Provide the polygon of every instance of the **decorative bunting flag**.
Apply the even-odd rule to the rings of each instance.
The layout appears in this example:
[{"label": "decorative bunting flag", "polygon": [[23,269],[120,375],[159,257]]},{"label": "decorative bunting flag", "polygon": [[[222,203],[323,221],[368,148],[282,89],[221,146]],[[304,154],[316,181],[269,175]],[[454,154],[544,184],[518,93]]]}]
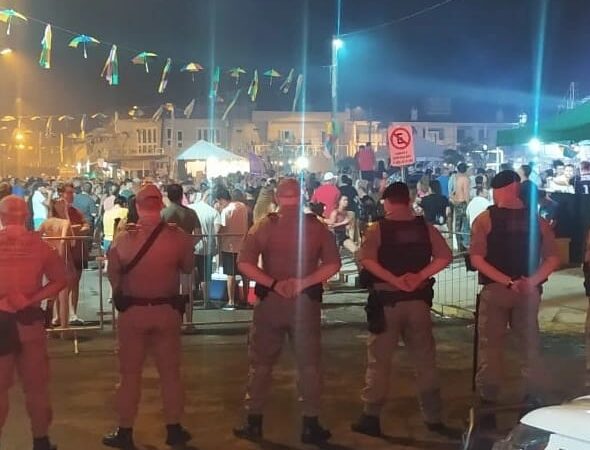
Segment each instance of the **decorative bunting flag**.
[{"label": "decorative bunting flag", "polygon": [[248,90],[248,95],[253,103],[254,101],[255,103],[258,94],[259,80],[258,74],[258,70],[254,70],[254,75]]},{"label": "decorative bunting flag", "polygon": [[236,85],[240,84],[239,83],[240,77],[241,75],[247,73],[245,72],[247,71],[240,67],[236,67],[229,70],[229,72],[230,76],[236,79]]},{"label": "decorative bunting flag", "polygon": [[281,76],[281,74],[277,71],[274,69],[270,69],[263,74],[268,77],[269,77],[270,81],[270,86],[272,86],[274,77],[275,78],[280,78]]},{"label": "decorative bunting flag", "polygon": [[212,73],[211,88],[210,97],[212,98],[216,98],[218,93],[219,86],[220,80],[220,68],[218,65],[214,70],[213,75]]},{"label": "decorative bunting flag", "polygon": [[80,131],[81,129],[80,135],[80,139],[85,139],[85,132],[86,128],[87,116],[86,114],[83,114],[80,125]]},{"label": "decorative bunting flag", "polygon": [[117,46],[113,45],[110,52],[109,56],[106,61],[101,75],[103,77],[106,79],[110,86],[118,86],[119,84],[118,56],[117,55]]},{"label": "decorative bunting flag", "polygon": [[118,133],[118,129],[119,115],[118,111],[115,111],[113,121],[113,125],[115,133],[115,134]]},{"label": "decorative bunting flag", "polygon": [[142,52],[134,57],[131,62],[136,65],[144,65],[146,73],[149,73],[149,62],[150,58],[155,58],[158,56],[156,53],[146,52]]},{"label": "decorative bunting flag", "polygon": [[232,101],[227,107],[222,117],[222,120],[226,120],[228,115],[233,108],[237,102],[242,92],[242,89],[239,89],[236,93]]},{"label": "decorative bunting flag", "polygon": [[85,35],[81,34],[72,39],[69,44],[69,47],[74,48],[78,48],[81,43],[83,46],[83,55],[86,60],[88,58],[87,51],[87,46],[92,44],[93,45],[97,45],[101,42],[90,36]]},{"label": "decorative bunting flag", "polygon": [[184,114],[185,118],[189,119],[192,115],[195,106],[196,100],[197,99],[193,99],[187,106],[184,110]]},{"label": "decorative bunting flag", "polygon": [[287,77],[281,86],[280,89],[283,93],[284,94],[288,94],[289,91],[293,82],[295,71],[295,69],[291,69]]},{"label": "decorative bunting flag", "polygon": [[303,85],[304,78],[302,74],[300,74],[297,79],[295,94],[292,107],[292,112],[295,112],[301,96]]},{"label": "decorative bunting flag", "polygon": [[161,105],[152,116],[152,121],[157,122],[155,121],[159,121],[163,113],[164,108],[163,105]]},{"label": "decorative bunting flag", "polygon": [[47,137],[51,136],[52,132],[53,117],[51,116],[49,116],[46,123],[45,132],[45,136]]},{"label": "decorative bunting flag", "polygon": [[171,58],[168,58],[162,73],[160,84],[158,90],[158,94],[163,94],[165,91],[168,83],[168,79],[171,69],[172,62]]},{"label": "decorative bunting flag", "polygon": [[199,64],[195,62],[192,62],[188,64],[181,68],[181,72],[187,72],[191,73],[192,77],[192,81],[195,82],[195,74],[203,70],[203,67]]},{"label": "decorative bunting flag", "polygon": [[11,34],[11,27],[13,18],[19,19],[24,21],[28,21],[27,17],[19,13],[12,9],[5,9],[0,11],[0,21],[7,23],[7,30],[6,34],[9,35]]},{"label": "decorative bunting flag", "polygon": [[40,54],[39,64],[42,68],[47,69],[51,69],[51,61],[52,39],[52,32],[51,25],[48,24],[45,29],[44,36],[41,42],[42,47],[41,56]]}]

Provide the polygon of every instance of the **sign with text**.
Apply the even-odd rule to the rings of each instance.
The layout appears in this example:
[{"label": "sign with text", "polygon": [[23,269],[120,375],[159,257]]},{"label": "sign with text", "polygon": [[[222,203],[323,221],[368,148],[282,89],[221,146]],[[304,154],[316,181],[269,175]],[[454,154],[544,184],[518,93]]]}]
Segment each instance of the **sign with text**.
[{"label": "sign with text", "polygon": [[414,140],[412,126],[401,126],[391,125],[388,130],[388,142],[390,153],[391,165],[399,167],[411,165],[415,163]]}]

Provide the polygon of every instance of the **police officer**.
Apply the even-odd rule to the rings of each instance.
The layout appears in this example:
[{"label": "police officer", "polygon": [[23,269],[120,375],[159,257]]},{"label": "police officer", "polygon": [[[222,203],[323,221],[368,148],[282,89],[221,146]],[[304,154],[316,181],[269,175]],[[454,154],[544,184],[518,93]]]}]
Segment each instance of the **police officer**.
[{"label": "police officer", "polygon": [[[49,365],[44,318],[45,314],[40,307],[41,301],[55,296],[65,287],[67,282],[65,266],[58,254],[36,233],[28,231],[25,226],[28,214],[27,204],[20,197],[10,195],[0,201],[0,221],[2,225],[0,232],[0,331],[0,431],[4,425],[9,411],[8,392],[12,384],[15,369],[19,372],[26,400],[26,406],[31,422],[34,450],[48,450],[57,448],[49,444],[48,431],[52,418],[52,412],[48,388],[49,380]],[[43,281],[44,277],[48,280],[45,285]]]},{"label": "police officer", "polygon": [[119,417],[119,427],[115,432],[104,437],[103,444],[110,447],[128,449],[133,448],[132,428],[136,417],[140,397],[142,368],[147,353],[153,354],[160,377],[165,419],[167,424],[167,444],[172,446],[185,444],[192,437],[180,424],[183,408],[183,388],[180,375],[181,355],[181,325],[185,304],[184,299],[178,296],[180,272],[189,273],[193,270],[193,243],[191,237],[178,228],[170,226],[161,221],[160,212],[163,206],[161,192],[151,183],[137,193],[136,202],[139,217],[138,226],[122,232],[115,238],[108,255],[109,260],[108,273],[114,294],[114,301],[119,312],[118,337],[119,345],[120,381],[117,394],[117,410]]},{"label": "police officer", "polygon": [[[536,405],[546,383],[545,373],[541,363],[538,312],[541,295],[541,286],[558,267],[560,262],[553,233],[547,222],[539,218],[536,207],[526,208],[519,197],[520,189],[518,173],[506,169],[494,177],[492,184],[495,205],[479,216],[473,224],[470,256],[472,264],[479,272],[480,283],[484,286],[481,292],[478,322],[479,335],[478,352],[479,358],[476,379],[478,395],[483,404],[496,402],[500,391],[504,340],[508,326],[516,336],[523,358],[523,373],[527,386],[525,401],[532,406]],[[530,205],[537,205],[533,200]]]},{"label": "police officer", "polygon": [[430,310],[433,296],[433,275],[443,270],[452,261],[452,252],[439,232],[422,217],[416,217],[412,212],[409,191],[406,183],[396,182],[387,187],[383,194],[385,218],[368,229],[360,254],[361,263],[366,271],[363,275],[370,290],[367,312],[370,334],[368,341],[368,364],[366,374],[366,385],[362,393],[364,412],[352,426],[353,431],[373,436],[381,436],[380,417],[389,390],[392,356],[400,338],[404,340],[415,367],[419,392],[419,401],[425,423],[429,430],[441,433],[448,431],[441,421],[441,400],[436,363],[435,344],[433,336]]},{"label": "police officer", "polygon": [[[277,188],[277,199],[280,209],[278,213],[270,215],[256,223],[246,237],[239,255],[239,270],[247,277],[256,281],[259,301],[255,308],[249,342],[250,369],[245,402],[247,421],[242,427],[233,430],[237,437],[252,440],[262,439],[263,408],[269,392],[273,367],[279,357],[286,335],[293,341],[303,403],[303,425],[301,441],[308,444],[319,444],[331,438],[331,433],[319,424],[318,417],[320,406],[321,380],[320,356],[321,350],[321,313],[322,283],[335,274],[341,267],[339,254],[333,237],[327,227],[311,215],[301,216],[301,188],[295,179],[284,179]],[[262,268],[257,267],[260,255],[262,259]]]}]

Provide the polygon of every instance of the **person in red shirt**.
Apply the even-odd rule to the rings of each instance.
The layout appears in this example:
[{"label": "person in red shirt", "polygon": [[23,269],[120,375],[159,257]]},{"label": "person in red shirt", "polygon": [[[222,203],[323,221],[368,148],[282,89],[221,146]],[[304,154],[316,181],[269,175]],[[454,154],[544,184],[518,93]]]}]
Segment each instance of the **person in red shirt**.
[{"label": "person in red shirt", "polygon": [[366,180],[371,184],[373,183],[375,175],[375,165],[376,163],[375,154],[371,146],[371,143],[367,143],[367,146],[361,145],[355,157],[361,174],[361,179]]},{"label": "person in red shirt", "polygon": [[323,218],[329,218],[331,214],[337,207],[341,194],[339,189],[335,186],[336,176],[331,172],[326,172],[324,175],[322,185],[315,190],[311,199],[311,203],[321,203],[324,205],[323,214]]}]

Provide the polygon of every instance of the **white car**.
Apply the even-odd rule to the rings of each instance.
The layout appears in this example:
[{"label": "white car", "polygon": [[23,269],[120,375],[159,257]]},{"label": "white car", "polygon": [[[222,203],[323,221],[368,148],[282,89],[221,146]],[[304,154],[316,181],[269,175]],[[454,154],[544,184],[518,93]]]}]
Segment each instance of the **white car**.
[{"label": "white car", "polygon": [[563,405],[541,408],[530,413],[523,417],[520,424],[504,439],[494,445],[493,450],[590,450],[590,396],[585,396]]}]

